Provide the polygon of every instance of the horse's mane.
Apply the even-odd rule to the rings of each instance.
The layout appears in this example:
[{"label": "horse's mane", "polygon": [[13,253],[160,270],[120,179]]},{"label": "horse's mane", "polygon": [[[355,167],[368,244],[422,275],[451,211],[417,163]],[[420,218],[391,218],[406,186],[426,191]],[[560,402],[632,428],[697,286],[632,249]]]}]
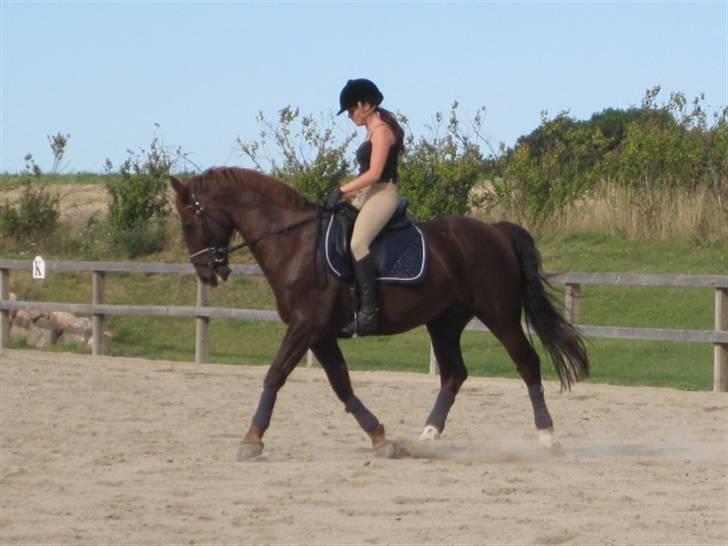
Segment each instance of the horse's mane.
[{"label": "horse's mane", "polygon": [[305,197],[285,183],[255,170],[235,167],[218,167],[206,170],[199,176],[207,184],[226,184],[242,186],[264,196],[282,207],[296,209],[312,205]]}]

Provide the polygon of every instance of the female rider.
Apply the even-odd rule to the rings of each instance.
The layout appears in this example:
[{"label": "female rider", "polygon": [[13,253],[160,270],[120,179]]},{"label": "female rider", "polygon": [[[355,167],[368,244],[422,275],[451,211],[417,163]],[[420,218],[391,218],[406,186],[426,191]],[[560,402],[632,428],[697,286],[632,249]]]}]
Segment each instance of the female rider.
[{"label": "female rider", "polygon": [[376,269],[369,248],[371,243],[392,216],[398,206],[399,198],[397,187],[398,176],[397,167],[399,155],[404,152],[404,131],[392,113],[380,107],[383,95],[374,83],[366,78],[349,80],[339,94],[340,109],[337,115],[347,111],[349,117],[356,126],[365,126],[366,138],[356,152],[356,158],[360,166],[359,175],[327,195],[325,203],[332,208],[342,196],[353,196],[352,204],[359,210],[353,229],[351,244],[357,286],[359,290],[361,306],[356,319],[345,327],[342,333],[347,336],[376,334],[378,327],[378,314],[376,294]]}]

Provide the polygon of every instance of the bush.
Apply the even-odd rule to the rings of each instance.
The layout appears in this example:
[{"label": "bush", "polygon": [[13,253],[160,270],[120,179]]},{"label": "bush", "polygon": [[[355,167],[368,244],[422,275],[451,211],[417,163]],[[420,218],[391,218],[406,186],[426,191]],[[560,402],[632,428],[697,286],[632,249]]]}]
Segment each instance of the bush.
[{"label": "bush", "polygon": [[[307,198],[317,202],[329,191],[342,184],[350,173],[351,163],[346,158],[348,148],[355,137],[355,133],[347,134],[340,143],[334,134],[333,120],[319,123],[310,115],[301,116],[299,109],[287,106],[279,111],[277,124],[271,123],[260,111],[255,119],[263,126],[260,135],[260,141],[245,141],[237,139],[241,152],[253,162],[256,168],[288,183]],[[272,139],[277,148],[276,156],[271,156],[267,148],[268,139]]]},{"label": "bush", "polygon": [[605,157],[604,170],[621,186],[645,190],[679,188],[693,190],[704,184],[708,160],[708,149],[706,137],[706,119],[698,99],[693,103],[694,109],[687,113],[685,96],[674,92],[666,105],[658,106],[655,101],[659,87],[648,91],[642,102],[642,117],[627,124],[624,136],[619,146]]},{"label": "bush", "polygon": [[613,145],[613,139],[605,137],[601,129],[590,123],[579,122],[571,118],[567,112],[562,112],[552,119],[544,111],[540,126],[530,134],[520,138],[514,148],[507,151],[499,161],[498,176],[501,182],[494,187],[500,199],[511,209],[519,210],[521,215],[531,223],[538,224],[563,207],[571,204],[587,190],[593,187],[598,177],[597,167],[606,150]]},{"label": "bush", "polygon": [[26,166],[22,179],[23,190],[17,203],[13,205],[7,202],[0,206],[0,231],[3,235],[14,239],[19,242],[41,241],[53,234],[57,227],[59,216],[59,200],[57,195],[50,193],[46,185],[41,182],[42,172],[32,159],[32,154],[25,156]]},{"label": "bush", "polygon": [[[457,114],[458,103],[454,102],[449,113],[447,129],[444,136],[439,136],[440,128],[443,118],[441,112],[435,115],[436,126],[431,128],[430,138],[421,137],[416,142],[411,133],[407,143],[407,150],[401,162],[400,173],[400,193],[411,199],[411,211],[420,221],[427,221],[439,216],[468,214],[473,204],[472,191],[484,171],[483,155],[475,140],[479,134],[482,123],[482,109],[477,113],[473,121],[474,135],[469,135],[463,132]],[[403,117],[402,121],[406,124],[407,120]]]},{"label": "bush", "polygon": [[[354,176],[352,159],[354,154],[350,147],[357,133],[348,134],[340,142],[335,136],[333,119],[319,123],[311,115],[301,116],[299,110],[288,106],[279,111],[278,123],[273,124],[260,112],[256,119],[263,127],[258,141],[245,142],[238,138],[238,144],[243,154],[253,162],[256,168],[288,183],[311,200],[318,201],[328,192]],[[482,156],[474,138],[462,132],[457,115],[457,103],[453,103],[445,136],[437,135],[444,116],[436,114],[437,125],[431,129],[432,136],[415,141],[410,132],[406,145],[408,151],[402,159],[400,170],[400,193],[412,198],[412,213],[420,219],[425,220],[442,215],[467,213],[471,204],[471,191],[482,170]],[[483,116],[478,112],[473,125],[477,135]],[[267,148],[269,139],[277,146],[277,153],[271,154]],[[400,115],[401,122],[406,126],[407,119]]]},{"label": "bush", "polygon": [[606,182],[628,190],[636,197],[633,204],[646,218],[656,210],[652,203],[658,196],[653,192],[696,191],[707,188],[720,200],[724,200],[728,187],[728,109],[724,108],[716,114],[711,128],[702,105],[704,97],[696,97],[690,105],[682,93],[672,93],[665,104],[659,105],[656,99],[660,91],[659,86],[646,91],[641,107],[624,110],[608,109],[593,115],[588,121],[577,121],[564,112],[553,118],[543,115],[540,126],[529,135],[519,138],[515,146],[507,150],[494,162],[489,174],[496,180],[495,191],[505,209],[519,211],[519,216],[533,223],[540,223],[594,191],[599,184]]},{"label": "bush", "polygon": [[167,238],[167,234],[164,228],[164,224],[160,222],[156,222],[149,224],[135,227],[127,229],[116,234],[115,242],[120,245],[125,251],[128,258],[133,259],[149,255],[164,249]]},{"label": "bush", "polygon": [[[109,195],[109,227],[112,241],[120,246],[130,258],[146,255],[163,249],[166,238],[163,224],[159,221],[169,214],[169,205],[167,195],[168,177],[178,160],[185,157],[179,148],[174,154],[169,153],[160,143],[158,138],[154,137],[148,151],[142,149],[138,153],[128,150],[129,156],[119,168],[118,176],[108,177],[106,188]],[[106,165],[107,172],[112,172],[113,166],[108,159]]]}]

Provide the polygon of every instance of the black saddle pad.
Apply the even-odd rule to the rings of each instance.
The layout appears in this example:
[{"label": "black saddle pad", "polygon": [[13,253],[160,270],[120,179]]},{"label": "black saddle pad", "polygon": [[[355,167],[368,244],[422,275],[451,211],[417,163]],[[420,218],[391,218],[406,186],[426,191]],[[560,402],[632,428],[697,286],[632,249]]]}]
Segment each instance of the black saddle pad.
[{"label": "black saddle pad", "polygon": [[[370,247],[378,272],[377,280],[385,283],[408,284],[415,284],[423,280],[427,267],[428,251],[424,234],[408,217],[406,211],[408,200],[401,197],[399,207],[391,219],[374,240]],[[324,255],[328,266],[335,275],[344,280],[354,279],[354,269],[349,245],[354,223],[359,211],[347,203],[339,205],[328,221],[322,242]]]}]

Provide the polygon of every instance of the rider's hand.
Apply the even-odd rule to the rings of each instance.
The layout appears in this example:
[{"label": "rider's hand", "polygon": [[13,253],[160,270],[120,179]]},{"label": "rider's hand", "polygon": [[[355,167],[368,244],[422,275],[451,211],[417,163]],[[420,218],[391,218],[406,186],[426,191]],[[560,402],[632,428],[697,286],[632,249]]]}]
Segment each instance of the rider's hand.
[{"label": "rider's hand", "polygon": [[342,191],[338,187],[327,194],[324,198],[322,202],[323,206],[328,209],[333,209],[342,197],[343,195]]}]

